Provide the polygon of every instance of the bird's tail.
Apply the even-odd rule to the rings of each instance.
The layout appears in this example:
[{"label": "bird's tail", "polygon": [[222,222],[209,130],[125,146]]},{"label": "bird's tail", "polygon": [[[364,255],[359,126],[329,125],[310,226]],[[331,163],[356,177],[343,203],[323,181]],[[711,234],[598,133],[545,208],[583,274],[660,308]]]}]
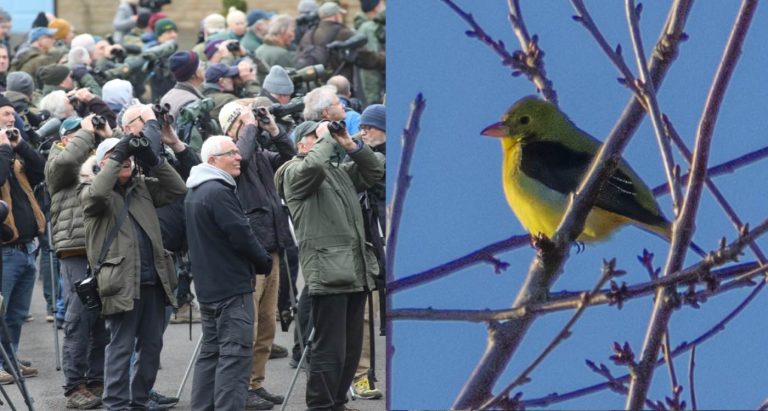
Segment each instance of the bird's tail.
[{"label": "bird's tail", "polygon": [[[671,240],[671,230],[672,226],[670,222],[666,221],[662,224],[656,225],[639,224],[640,227],[664,239],[668,242],[672,241]],[[689,245],[689,248],[701,257],[705,257],[707,254],[702,248],[698,246],[695,242],[691,241]]]}]

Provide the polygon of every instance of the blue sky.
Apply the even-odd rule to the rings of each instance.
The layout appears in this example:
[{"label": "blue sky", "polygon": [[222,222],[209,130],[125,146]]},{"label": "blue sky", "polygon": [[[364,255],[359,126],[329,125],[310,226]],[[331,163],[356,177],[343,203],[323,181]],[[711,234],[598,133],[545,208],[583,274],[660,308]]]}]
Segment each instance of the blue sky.
[{"label": "blue sky", "polygon": [[[398,164],[398,140],[408,113],[408,105],[420,91],[428,101],[411,171],[413,178],[401,227],[395,270],[396,277],[414,274],[524,231],[506,204],[500,182],[501,152],[498,140],[480,136],[481,129],[496,121],[515,100],[535,93],[535,87],[523,77],[514,78],[491,49],[463,33],[470,27],[443,3],[436,0],[407,1],[389,0],[388,99],[390,146],[388,158],[388,188],[392,189]],[[529,33],[538,34],[549,77],[557,90],[561,108],[581,128],[602,141],[616,122],[631,93],[616,81],[619,74],[585,29],[570,18],[575,13],[569,2],[521,1]],[[401,321],[394,323],[391,400],[393,409],[448,409],[484,350],[487,333],[483,324]],[[764,291],[726,330],[697,350],[696,386],[699,408],[757,408],[768,395],[768,357],[764,354],[768,339],[763,312],[767,299]],[[573,329],[574,333],[532,374],[533,382],[520,388],[526,399],[566,391],[605,381],[584,366],[584,359],[607,363],[617,376],[626,371],[609,362],[612,341],[627,342],[639,353],[653,303],[649,297],[630,301],[624,308],[598,307],[589,309]],[[685,30],[689,36],[658,93],[659,105],[691,148],[705,100],[739,5],[737,1],[696,2]],[[717,122],[709,164],[717,164],[768,144],[768,31],[766,6],[758,9]],[[497,276],[489,265],[475,266],[425,286],[403,291],[394,297],[395,308],[414,307],[477,309],[510,307],[535,252],[527,246],[498,256],[511,267]],[[620,279],[632,285],[649,278],[635,258],[645,247],[656,254],[656,265],[665,263],[667,248],[664,241],[633,227],[626,227],[607,242],[588,246],[582,254],[572,254],[554,290],[582,290],[592,288],[599,277],[602,258],[617,258],[618,266],[629,273]],[[765,205],[768,160],[715,180],[742,219],[754,226],[768,216]],[[675,312],[670,325],[673,346],[696,337],[717,322],[748,294],[746,287],[717,297],[695,310],[687,306]],[[651,187],[663,182],[665,178],[651,122],[645,119],[623,156]],[[517,375],[557,333],[573,313],[563,312],[538,319],[501,379],[500,388]],[[636,71],[622,1],[586,2],[591,14],[611,45],[621,44],[628,64]],[[457,1],[495,38],[504,40],[510,52],[519,47],[507,20],[507,1]],[[710,194],[703,194],[694,240],[705,249],[713,249],[722,235],[732,240],[736,233]],[[666,2],[645,2],[641,23],[645,50],[651,50],[667,15]],[[553,409],[623,408],[625,397],[606,391],[557,405]],[[671,392],[667,368],[657,369],[648,398],[661,400]],[[684,382],[684,397],[688,403],[687,354],[676,360],[678,375]],[[668,196],[659,200],[667,217],[673,217]],[[768,249],[768,240],[758,243]],[[748,253],[742,261],[754,259]]]}]

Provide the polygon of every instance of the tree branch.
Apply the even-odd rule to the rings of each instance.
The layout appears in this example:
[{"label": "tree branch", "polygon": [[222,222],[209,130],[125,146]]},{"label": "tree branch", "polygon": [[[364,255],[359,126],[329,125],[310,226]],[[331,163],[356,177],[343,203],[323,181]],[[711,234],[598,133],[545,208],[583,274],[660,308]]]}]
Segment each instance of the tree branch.
[{"label": "tree branch", "polygon": [[695,360],[696,347],[694,346],[691,350],[690,358],[689,363],[689,369],[688,373],[689,379],[689,385],[692,411],[697,411],[697,404],[695,392],[694,376]]},{"label": "tree branch", "polygon": [[[680,269],[694,230],[695,218],[699,203],[707,165],[713,130],[726,89],[739,57],[743,43],[757,5],[757,0],[745,0],[742,5],[709,94],[697,135],[691,176],[681,212],[673,226],[673,236],[668,260],[664,272],[668,274]],[[666,328],[672,312],[672,305],[670,301],[670,291],[659,289],[644,343],[640,361],[630,383],[626,409],[642,409],[654,372],[654,366],[661,342],[661,336]]]}]

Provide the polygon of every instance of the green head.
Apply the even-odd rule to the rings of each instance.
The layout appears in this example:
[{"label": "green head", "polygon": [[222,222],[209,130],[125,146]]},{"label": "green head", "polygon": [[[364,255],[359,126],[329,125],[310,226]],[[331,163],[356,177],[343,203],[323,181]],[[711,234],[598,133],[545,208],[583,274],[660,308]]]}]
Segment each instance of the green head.
[{"label": "green head", "polygon": [[534,96],[527,96],[513,104],[502,117],[502,121],[493,124],[485,128],[480,134],[504,139],[501,143],[515,145],[525,140],[542,140],[553,139],[559,134],[552,131],[567,129],[574,127],[564,114],[553,104]]}]

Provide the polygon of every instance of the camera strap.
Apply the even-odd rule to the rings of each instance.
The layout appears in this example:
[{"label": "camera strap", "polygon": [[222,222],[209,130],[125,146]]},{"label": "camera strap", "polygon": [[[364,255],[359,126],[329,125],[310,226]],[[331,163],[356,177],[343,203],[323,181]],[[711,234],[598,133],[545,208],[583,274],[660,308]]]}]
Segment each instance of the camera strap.
[{"label": "camera strap", "polygon": [[133,188],[132,186],[127,192],[124,201],[124,205],[118,216],[115,225],[111,229],[104,242],[97,261],[98,266],[91,272],[94,274],[98,272],[103,264],[111,244],[117,236],[120,228],[128,213],[130,198]]}]

